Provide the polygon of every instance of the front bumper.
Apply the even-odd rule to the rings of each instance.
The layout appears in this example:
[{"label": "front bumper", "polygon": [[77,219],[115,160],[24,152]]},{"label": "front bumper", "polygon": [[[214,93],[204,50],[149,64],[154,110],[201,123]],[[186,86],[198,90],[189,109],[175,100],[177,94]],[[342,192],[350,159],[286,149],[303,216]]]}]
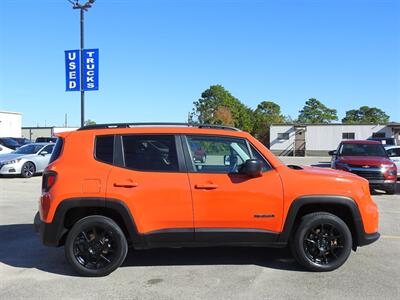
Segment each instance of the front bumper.
[{"label": "front bumper", "polygon": [[21,173],[21,169],[23,164],[20,163],[20,162],[16,162],[18,163],[4,165],[0,165],[0,174],[3,175],[8,175],[19,174]]},{"label": "front bumper", "polygon": [[371,188],[380,188],[384,189],[389,188],[389,189],[394,187],[392,186],[396,184],[396,180],[372,180],[374,181],[369,181],[369,184]]},{"label": "front bumper", "polygon": [[363,246],[368,245],[376,241],[380,238],[380,233],[378,232],[376,232],[372,234],[369,234],[365,233],[360,235],[362,236],[358,236],[358,246]]}]

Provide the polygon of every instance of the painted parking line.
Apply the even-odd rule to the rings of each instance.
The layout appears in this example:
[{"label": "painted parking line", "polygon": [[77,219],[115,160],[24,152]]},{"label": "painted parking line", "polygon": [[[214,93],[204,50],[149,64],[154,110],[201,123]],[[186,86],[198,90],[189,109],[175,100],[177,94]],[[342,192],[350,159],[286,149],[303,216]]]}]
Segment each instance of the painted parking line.
[{"label": "painted parking line", "polygon": [[386,239],[396,240],[400,240],[400,236],[386,235],[381,235],[381,238]]}]

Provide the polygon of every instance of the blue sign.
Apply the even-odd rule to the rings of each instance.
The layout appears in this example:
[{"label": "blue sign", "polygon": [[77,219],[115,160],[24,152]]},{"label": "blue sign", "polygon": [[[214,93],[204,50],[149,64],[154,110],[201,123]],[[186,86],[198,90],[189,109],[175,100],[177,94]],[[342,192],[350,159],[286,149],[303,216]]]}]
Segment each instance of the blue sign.
[{"label": "blue sign", "polygon": [[66,91],[80,91],[80,59],[79,50],[69,50],[65,51],[65,60],[66,80]]},{"label": "blue sign", "polygon": [[99,50],[97,49],[86,49],[84,50],[83,51],[83,90],[88,91],[95,90],[99,90],[98,76],[99,54]]}]

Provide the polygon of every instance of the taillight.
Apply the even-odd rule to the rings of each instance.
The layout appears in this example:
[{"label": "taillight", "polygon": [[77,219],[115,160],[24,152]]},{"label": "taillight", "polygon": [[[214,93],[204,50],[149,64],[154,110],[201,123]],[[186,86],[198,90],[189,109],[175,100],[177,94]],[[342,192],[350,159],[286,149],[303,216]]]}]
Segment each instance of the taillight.
[{"label": "taillight", "polygon": [[43,173],[42,182],[42,192],[48,192],[55,183],[57,178],[57,173],[53,171],[46,171]]}]

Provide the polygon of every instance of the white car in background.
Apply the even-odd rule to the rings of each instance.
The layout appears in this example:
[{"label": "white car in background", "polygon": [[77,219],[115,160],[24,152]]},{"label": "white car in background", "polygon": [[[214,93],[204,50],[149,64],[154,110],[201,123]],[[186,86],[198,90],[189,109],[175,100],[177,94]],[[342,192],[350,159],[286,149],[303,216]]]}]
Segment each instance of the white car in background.
[{"label": "white car in background", "polygon": [[385,147],[385,149],[390,159],[396,164],[397,168],[397,176],[400,177],[400,146],[387,146],[389,147]]},{"label": "white car in background", "polygon": [[0,154],[0,175],[20,175],[26,178],[32,177],[34,174],[43,172],[45,168],[48,164],[55,144],[53,143],[32,143],[23,146],[12,152],[7,154]]},{"label": "white car in background", "polygon": [[11,153],[13,150],[14,152],[14,150],[2,145],[0,145],[0,155],[3,154]]}]

